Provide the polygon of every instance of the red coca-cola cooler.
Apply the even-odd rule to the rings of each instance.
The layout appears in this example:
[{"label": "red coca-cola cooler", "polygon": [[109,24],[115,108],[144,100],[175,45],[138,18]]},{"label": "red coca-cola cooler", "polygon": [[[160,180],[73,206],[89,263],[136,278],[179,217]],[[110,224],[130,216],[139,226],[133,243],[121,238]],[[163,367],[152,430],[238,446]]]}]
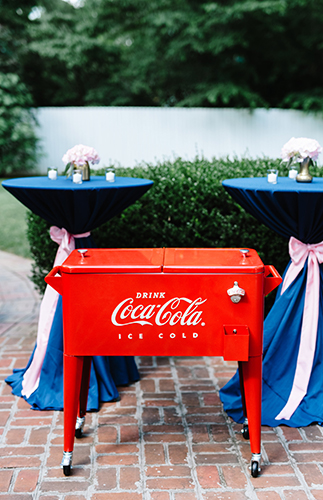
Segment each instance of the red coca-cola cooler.
[{"label": "red coca-cola cooler", "polygon": [[93,249],[73,251],[61,266],[54,268],[44,280],[63,296],[64,360],[64,449],[62,465],[65,476],[70,474],[74,441],[74,435],[81,437],[86,407],[91,359],[93,355],[223,356],[225,360],[238,360],[246,420],[243,431],[245,438],[249,435],[252,455],[251,472],[254,477],[258,476],[260,460],[262,351],[263,332],[264,296],[280,284],[281,278],[273,266],[265,266],[254,249],[154,248],[150,249]]}]

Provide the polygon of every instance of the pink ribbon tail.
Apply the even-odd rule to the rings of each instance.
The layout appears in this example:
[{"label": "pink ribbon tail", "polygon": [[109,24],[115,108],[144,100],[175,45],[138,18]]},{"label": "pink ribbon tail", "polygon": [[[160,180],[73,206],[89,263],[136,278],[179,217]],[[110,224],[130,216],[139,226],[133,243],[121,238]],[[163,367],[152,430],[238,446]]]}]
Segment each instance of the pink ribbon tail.
[{"label": "pink ribbon tail", "polygon": [[[37,336],[36,347],[32,361],[29,367],[26,371],[23,378],[21,394],[27,398],[38,388],[41,371],[47,348],[50,331],[51,329],[59,295],[52,287],[46,286],[45,292],[41,304],[40,309]],[[59,244],[53,267],[61,265],[72,251],[76,248],[74,238],[89,237],[91,232],[75,235],[71,235],[66,229],[53,226],[50,229],[50,236],[52,240]]]},{"label": "pink ribbon tail", "polygon": [[302,321],[300,343],[295,373],[292,388],[287,403],[275,419],[280,420],[284,419],[289,420],[306,394],[312,369],[316,345],[317,332],[319,313],[320,275],[319,263],[323,263],[323,242],[311,245],[307,245],[292,237],[289,243],[290,254],[292,262],[286,274],[282,289],[282,295],[303,268],[307,258],[308,260],[307,279],[306,286],[304,307]]}]

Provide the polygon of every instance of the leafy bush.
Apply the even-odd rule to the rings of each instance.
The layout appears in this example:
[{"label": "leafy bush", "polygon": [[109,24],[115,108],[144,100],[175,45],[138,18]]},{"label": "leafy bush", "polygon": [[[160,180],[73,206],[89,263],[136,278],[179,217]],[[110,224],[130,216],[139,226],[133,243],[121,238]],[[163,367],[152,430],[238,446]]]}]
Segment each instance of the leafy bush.
[{"label": "leafy bush", "polygon": [[[139,200],[119,215],[92,232],[96,245],[103,248],[142,247],[247,247],[256,249],[265,264],[273,264],[279,272],[283,272],[289,260],[288,249],[288,241],[257,221],[242,208],[230,197],[222,186],[222,180],[237,177],[258,177],[265,176],[268,168],[279,168],[281,175],[287,175],[287,171],[280,164],[280,160],[264,159],[245,159],[241,160],[217,159],[210,161],[198,158],[193,161],[188,161],[178,158],[172,162],[167,161],[154,166],[146,164],[139,165],[134,168],[116,168],[117,175],[122,176],[147,178],[154,181],[153,187]],[[49,225],[37,216],[30,213],[28,234],[32,253],[35,260],[33,275],[33,280],[40,290],[44,288],[44,276],[50,270],[57,248],[48,235]],[[311,171],[318,175],[320,170],[313,167]]]},{"label": "leafy bush", "polygon": [[31,104],[31,99],[24,84],[19,81],[19,77],[14,74],[5,74],[0,72],[0,176],[25,173],[29,171],[35,170],[36,162],[36,150],[37,140],[34,129],[36,124],[35,119],[30,108]]}]

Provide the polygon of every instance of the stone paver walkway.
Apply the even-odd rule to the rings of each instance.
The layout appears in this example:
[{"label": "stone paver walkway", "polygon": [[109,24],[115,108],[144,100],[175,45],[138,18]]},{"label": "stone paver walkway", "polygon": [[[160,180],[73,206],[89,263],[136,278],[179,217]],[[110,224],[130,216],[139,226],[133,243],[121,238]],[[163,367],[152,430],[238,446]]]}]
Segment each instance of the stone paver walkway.
[{"label": "stone paver walkway", "polygon": [[3,380],[14,368],[25,367],[35,341],[39,303],[39,299],[27,277],[31,262],[0,251],[0,440],[0,500],[258,500],[323,500],[323,429],[316,425],[299,429],[264,427],[262,432],[263,462],[261,475],[253,480],[248,469],[250,457],[249,443],[242,439],[239,425],[234,424],[223,412],[217,392],[235,371],[235,363],[226,363],[220,358],[138,358],[142,381],[120,391],[121,402],[104,404],[99,412],[86,415],[85,437],[76,441],[73,465],[73,475],[64,477],[60,468],[62,452],[63,420],[61,412],[33,412],[22,399],[12,396],[10,388]]}]

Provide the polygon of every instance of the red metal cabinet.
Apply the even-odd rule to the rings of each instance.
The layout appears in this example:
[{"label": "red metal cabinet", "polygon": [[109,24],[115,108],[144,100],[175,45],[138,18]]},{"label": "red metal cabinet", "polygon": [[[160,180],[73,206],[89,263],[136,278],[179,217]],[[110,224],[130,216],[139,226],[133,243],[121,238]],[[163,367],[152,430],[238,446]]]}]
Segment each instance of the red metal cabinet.
[{"label": "red metal cabinet", "polygon": [[264,266],[255,250],[239,249],[208,249],[169,248],[163,249],[90,249],[86,251],[74,251],[60,267],[52,269],[45,281],[63,295],[64,354],[64,455],[62,465],[67,476],[70,472],[74,439],[74,429],[79,405],[78,426],[85,413],[90,361],[92,355],[222,356],[227,360],[238,360],[249,426],[253,474],[258,475],[260,456],[261,387],[261,373],[264,295],[268,293],[282,281],[273,266]]}]

